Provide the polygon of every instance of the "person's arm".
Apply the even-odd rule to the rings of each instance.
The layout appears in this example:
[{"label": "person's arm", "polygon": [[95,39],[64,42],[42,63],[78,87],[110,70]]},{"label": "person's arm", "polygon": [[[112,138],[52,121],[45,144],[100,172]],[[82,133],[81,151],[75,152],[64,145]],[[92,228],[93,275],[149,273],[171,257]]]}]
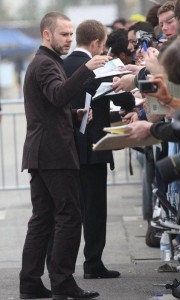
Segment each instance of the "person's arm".
[{"label": "person's arm", "polygon": [[129,133],[129,135],[130,137],[139,141],[143,140],[151,136],[150,128],[152,124],[151,122],[145,121],[136,121],[132,123],[131,123],[128,125],[131,129]]},{"label": "person's arm", "polygon": [[143,108],[141,109],[134,109],[134,111],[132,112],[127,113],[123,118],[122,120],[124,124],[127,124],[135,122],[139,120],[147,120],[146,114],[144,109]]},{"label": "person's arm", "polygon": [[162,74],[157,74],[149,79],[149,81],[153,82],[158,84],[158,87],[157,92],[153,93],[147,93],[147,95],[152,96],[158,98],[159,101],[165,105],[167,105],[175,109],[180,109],[180,99],[172,96],[169,91],[166,83]]},{"label": "person's arm", "polygon": [[146,112],[144,108],[139,109],[137,110],[138,114],[139,120],[146,120],[147,122],[147,117]]},{"label": "person's arm", "polygon": [[161,122],[159,123],[152,124],[151,128],[150,126],[150,132],[155,138],[163,140],[169,142],[180,142],[180,130],[175,130],[173,127],[173,123],[164,123]]},{"label": "person's arm", "polygon": [[141,80],[146,80],[148,75],[150,74],[148,70],[147,70],[144,66],[134,78],[134,84],[137,89],[138,87],[138,81]]},{"label": "person's arm", "polygon": [[34,76],[45,97],[50,101],[53,105],[58,107],[66,105],[72,101],[73,97],[81,91],[95,77],[93,70],[105,64],[109,59],[107,56],[96,55],[90,60],[79,68],[73,73],[71,77],[64,81],[64,72],[63,68],[59,69],[52,59],[47,59],[46,55],[42,58],[36,69]]},{"label": "person's arm", "polygon": [[121,90],[127,91],[128,92],[132,90],[137,87],[138,87],[138,80],[142,79],[146,79],[146,77],[149,73],[149,71],[144,67],[139,70],[138,74],[130,74],[124,75],[120,78],[115,76],[113,79],[113,87],[115,92],[119,92]]},{"label": "person's arm", "polygon": [[128,64],[126,65],[125,65],[124,69],[128,71],[130,71],[133,73],[130,73],[135,75],[138,74],[140,70],[144,68],[144,66],[141,66],[133,64]]},{"label": "person's arm", "polygon": [[132,90],[136,87],[134,81],[135,75],[131,74],[126,74],[128,75],[124,75],[120,78],[116,76],[113,79],[113,84],[112,86],[115,92],[119,92],[121,90],[128,92]]},{"label": "person's arm", "polygon": [[152,75],[160,73],[163,69],[162,64],[161,66],[158,60],[159,51],[156,49],[152,47],[148,47],[147,51],[142,53],[144,54],[143,55],[145,63],[146,68]]},{"label": "person's arm", "polygon": [[140,141],[145,139],[151,136],[155,137],[158,140],[163,140],[169,142],[180,142],[180,130],[175,130],[173,127],[173,123],[161,122],[153,124],[153,123],[145,121],[137,121],[127,125],[131,127],[131,131],[129,132],[129,136]]}]

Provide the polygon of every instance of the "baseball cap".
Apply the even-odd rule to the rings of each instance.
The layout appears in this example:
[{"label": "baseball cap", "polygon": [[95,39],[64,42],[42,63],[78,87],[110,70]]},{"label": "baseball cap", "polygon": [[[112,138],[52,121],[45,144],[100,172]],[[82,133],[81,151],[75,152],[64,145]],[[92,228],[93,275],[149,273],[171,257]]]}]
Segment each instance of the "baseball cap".
[{"label": "baseball cap", "polygon": [[133,14],[129,17],[129,21],[136,22],[138,22],[142,21],[142,22],[146,21],[146,17],[144,15],[140,14]]}]

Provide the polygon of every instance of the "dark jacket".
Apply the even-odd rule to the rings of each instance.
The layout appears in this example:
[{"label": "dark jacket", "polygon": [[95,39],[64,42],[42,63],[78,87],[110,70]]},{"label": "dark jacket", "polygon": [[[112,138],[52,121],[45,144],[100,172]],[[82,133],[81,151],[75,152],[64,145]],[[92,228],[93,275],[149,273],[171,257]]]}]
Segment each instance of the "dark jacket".
[{"label": "dark jacket", "polygon": [[[150,128],[150,131],[153,136],[158,139],[161,140],[168,142],[180,142],[180,128],[179,124],[175,123],[161,122],[153,124],[152,125]],[[176,126],[177,125],[179,126]]]},{"label": "dark jacket", "polygon": [[23,152],[22,169],[79,169],[79,162],[75,145],[72,118],[72,112],[70,103],[75,96],[83,87],[86,83],[94,78],[94,73],[91,71],[84,65],[68,80],[62,67],[62,60],[57,54],[44,46],[40,46],[40,47],[28,68],[26,73],[24,85],[24,99],[25,111],[27,122],[27,132]]},{"label": "dark jacket", "polygon": [[[96,101],[91,101],[91,107],[93,111],[93,120],[87,125],[85,134],[82,134],[77,131],[79,151],[80,153],[80,163],[83,164],[109,163],[113,164],[113,160],[112,151],[92,151],[92,146],[106,134],[103,130],[104,127],[110,127],[110,117],[109,113],[110,109],[110,104],[108,98],[103,97]],[[63,66],[66,73],[69,78],[83,63],[87,62],[90,58],[87,54],[81,51],[73,51],[64,61]],[[88,92],[93,95],[95,92],[100,82],[97,82],[95,78],[91,83],[86,85],[84,90],[73,98],[71,103],[73,108],[83,108],[85,104],[86,92]]]}]

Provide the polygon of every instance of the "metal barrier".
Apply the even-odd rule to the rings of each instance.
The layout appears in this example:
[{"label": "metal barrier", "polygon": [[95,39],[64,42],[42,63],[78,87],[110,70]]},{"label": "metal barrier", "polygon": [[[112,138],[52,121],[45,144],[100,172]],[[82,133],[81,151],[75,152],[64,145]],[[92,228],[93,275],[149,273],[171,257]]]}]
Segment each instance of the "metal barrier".
[{"label": "metal barrier", "polygon": [[[1,100],[2,112],[2,120],[0,126],[0,191],[11,190],[20,190],[29,189],[29,175],[27,171],[21,172],[21,164],[23,145],[25,137],[26,131],[26,123],[24,111],[23,99],[18,99],[16,100]],[[115,168],[112,172],[109,168],[108,171],[108,185],[114,185],[141,184],[141,168],[136,156],[136,152],[132,150],[132,162],[134,171],[134,175],[132,177],[129,173],[128,160],[128,150],[126,149],[124,150],[114,151]]]},{"label": "metal barrier", "polygon": [[29,176],[27,172],[21,172],[21,162],[23,145],[25,136],[26,128],[26,123],[24,111],[23,99],[12,100],[1,100],[2,112],[2,120],[0,126],[0,191],[8,190],[27,189],[29,188]]}]

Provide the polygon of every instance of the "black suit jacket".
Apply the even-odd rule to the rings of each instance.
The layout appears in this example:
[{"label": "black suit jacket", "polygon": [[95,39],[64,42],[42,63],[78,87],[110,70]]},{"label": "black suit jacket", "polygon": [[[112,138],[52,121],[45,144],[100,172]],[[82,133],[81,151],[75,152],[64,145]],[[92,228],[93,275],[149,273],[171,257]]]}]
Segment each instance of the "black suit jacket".
[{"label": "black suit jacket", "polygon": [[79,161],[75,145],[71,106],[70,103],[75,96],[84,86],[88,82],[94,78],[94,73],[88,69],[85,65],[80,66],[82,67],[70,78],[68,80],[62,67],[62,61],[57,54],[44,46],[40,46],[40,47],[28,68],[26,73],[24,85],[24,99],[25,111],[27,122],[27,132],[23,152],[22,169],[35,169],[39,168],[44,169],[79,169]]},{"label": "black suit jacket", "polygon": [[[91,101],[91,105],[93,112],[93,119],[87,126],[85,134],[81,134],[77,129],[78,142],[80,155],[80,164],[110,163],[113,164],[113,160],[112,151],[97,151],[99,152],[92,151],[92,145],[102,138],[106,133],[103,132],[103,127],[110,127],[110,117],[109,113],[110,109],[110,104],[109,100],[104,97],[96,101]],[[63,61],[63,66],[68,77],[72,76],[77,69],[91,58],[87,54],[81,51],[74,51]],[[95,79],[90,83],[88,83],[84,86],[82,91],[72,99],[72,107],[77,109],[78,108],[82,108],[85,104],[86,92],[89,92],[90,94],[94,94],[96,90],[100,83],[100,82]]]}]

